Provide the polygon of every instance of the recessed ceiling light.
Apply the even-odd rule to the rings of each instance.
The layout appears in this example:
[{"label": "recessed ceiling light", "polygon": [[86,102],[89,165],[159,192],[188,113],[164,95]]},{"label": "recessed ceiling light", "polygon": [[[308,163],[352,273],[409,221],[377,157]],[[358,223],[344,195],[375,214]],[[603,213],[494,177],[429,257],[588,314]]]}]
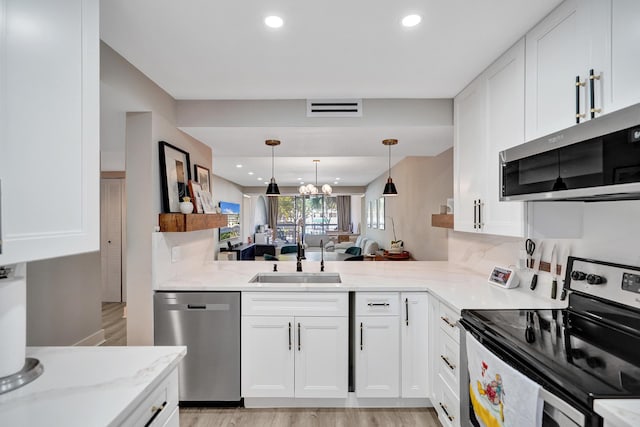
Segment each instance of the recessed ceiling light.
[{"label": "recessed ceiling light", "polygon": [[279,28],[283,26],[283,20],[282,18],[278,16],[273,15],[271,16],[266,17],[264,21],[267,26],[271,28]]},{"label": "recessed ceiling light", "polygon": [[342,178],[339,177],[336,177],[335,180],[338,181]]},{"label": "recessed ceiling light", "polygon": [[298,177],[297,180],[302,180],[302,178],[300,177]]},{"label": "recessed ceiling light", "polygon": [[305,184],[305,182],[303,181],[301,181],[300,184]]},{"label": "recessed ceiling light", "polygon": [[254,173],[255,172],[250,172],[252,171],[248,172],[249,175],[253,175]]},{"label": "recessed ceiling light", "polygon": [[338,183],[338,181],[334,181],[334,185],[337,185]]},{"label": "recessed ceiling light", "polygon": [[241,164],[236,164],[236,168],[241,168],[244,166]]},{"label": "recessed ceiling light", "polygon": [[262,177],[258,177],[257,179],[258,181],[262,181],[264,179]]},{"label": "recessed ceiling light", "polygon": [[421,21],[421,16],[419,15],[414,14],[406,16],[402,19],[402,25],[406,27],[412,27],[418,25]]}]

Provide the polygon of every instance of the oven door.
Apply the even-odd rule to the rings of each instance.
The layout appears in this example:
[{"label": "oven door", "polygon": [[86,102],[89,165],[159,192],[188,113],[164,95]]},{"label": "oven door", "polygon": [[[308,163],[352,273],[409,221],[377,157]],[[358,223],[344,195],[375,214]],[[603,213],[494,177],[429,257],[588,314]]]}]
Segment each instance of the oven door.
[{"label": "oven door", "polygon": [[[531,368],[522,365],[510,355],[509,351],[503,348],[489,337],[474,328],[463,318],[459,323],[486,347],[489,351],[514,368],[539,384],[543,384],[541,391],[541,397],[544,403],[542,425],[544,427],[602,427],[602,419],[593,412],[587,414],[557,395],[560,393],[553,393],[547,388],[548,382],[534,374]],[[477,427],[481,426],[476,419],[471,403],[466,395],[463,405],[468,409],[468,416],[461,413],[463,419],[468,418],[467,425]],[[467,369],[461,369],[461,384],[466,384],[466,393],[468,393],[470,382]],[[461,338],[461,354],[466,355],[466,334],[462,333]]]}]

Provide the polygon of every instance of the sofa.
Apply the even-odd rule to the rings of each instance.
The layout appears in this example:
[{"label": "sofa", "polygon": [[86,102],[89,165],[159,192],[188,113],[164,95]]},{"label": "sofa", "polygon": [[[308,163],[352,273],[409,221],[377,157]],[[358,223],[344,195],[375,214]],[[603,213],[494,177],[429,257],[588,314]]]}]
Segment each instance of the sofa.
[{"label": "sofa", "polygon": [[344,253],[349,247],[355,246],[360,248],[363,255],[368,254],[372,254],[379,250],[379,246],[375,240],[368,238],[365,236],[361,235],[357,237],[356,242],[351,242],[331,243],[325,244],[325,250],[330,251],[335,250],[336,252],[340,252]]}]

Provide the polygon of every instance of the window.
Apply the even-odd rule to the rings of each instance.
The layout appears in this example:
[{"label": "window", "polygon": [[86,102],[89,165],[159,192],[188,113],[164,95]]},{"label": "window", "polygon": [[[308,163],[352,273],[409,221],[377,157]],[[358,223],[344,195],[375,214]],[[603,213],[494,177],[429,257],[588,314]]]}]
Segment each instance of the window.
[{"label": "window", "polygon": [[296,225],[301,225],[303,234],[324,234],[337,229],[337,202],[336,197],[328,197],[320,195],[313,196],[284,196],[278,198],[278,204],[277,237],[281,240],[292,243],[296,241]]}]

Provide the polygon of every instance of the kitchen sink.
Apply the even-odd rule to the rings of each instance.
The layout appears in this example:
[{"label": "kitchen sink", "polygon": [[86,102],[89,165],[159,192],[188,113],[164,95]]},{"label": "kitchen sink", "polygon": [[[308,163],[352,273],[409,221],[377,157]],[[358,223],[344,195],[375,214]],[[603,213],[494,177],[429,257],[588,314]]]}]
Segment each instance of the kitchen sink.
[{"label": "kitchen sink", "polygon": [[341,279],[339,273],[306,273],[304,272],[288,273],[271,272],[273,273],[257,273],[248,283],[341,283]]}]

